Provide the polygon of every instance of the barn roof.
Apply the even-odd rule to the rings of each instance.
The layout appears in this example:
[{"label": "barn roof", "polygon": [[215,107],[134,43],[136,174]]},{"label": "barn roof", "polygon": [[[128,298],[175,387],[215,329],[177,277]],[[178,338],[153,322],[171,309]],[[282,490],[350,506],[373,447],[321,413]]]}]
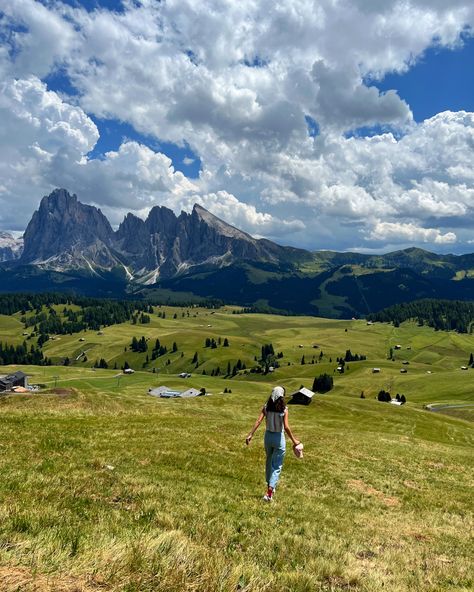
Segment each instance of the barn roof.
[{"label": "barn roof", "polygon": [[0,376],[0,382],[1,382],[5,384],[13,382],[13,381],[21,379],[27,377],[27,374],[21,371],[17,371],[15,372],[4,376]]},{"label": "barn roof", "polygon": [[291,395],[291,396],[295,396],[297,394],[302,394],[307,397],[311,399],[313,397],[314,393],[314,392],[304,387],[302,387]]}]

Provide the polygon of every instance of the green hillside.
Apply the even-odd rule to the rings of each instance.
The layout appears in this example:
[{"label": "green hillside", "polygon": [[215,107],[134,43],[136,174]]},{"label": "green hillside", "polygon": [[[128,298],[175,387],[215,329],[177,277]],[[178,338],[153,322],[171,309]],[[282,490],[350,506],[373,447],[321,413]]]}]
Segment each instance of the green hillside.
[{"label": "green hillside", "polygon": [[[61,365],[69,357],[70,366],[22,366],[31,383],[44,385],[39,393],[0,396],[0,578],[2,591],[121,591],[125,592],[178,591],[296,591],[467,591],[472,589],[472,489],[474,429],[472,407],[452,407],[436,413],[425,409],[426,404],[472,405],[474,369],[462,370],[474,348],[472,335],[438,331],[406,321],[398,327],[389,324],[256,314],[234,314],[239,310],[229,306],[218,309],[155,307],[148,324],[125,323],[56,337],[43,344],[44,355]],[[310,406],[290,406],[290,426],[305,445],[305,458],[298,462],[289,449],[275,503],[266,506],[261,500],[264,488],[263,428],[247,448],[244,439],[274,384],[282,384],[289,392],[303,385],[311,389],[314,377],[325,372],[334,376],[335,389],[324,395],[316,394]],[[19,345],[26,338],[20,312],[0,318],[0,340]],[[178,400],[156,399],[147,390],[160,385],[176,388],[205,388],[210,396]],[[272,344],[280,366],[268,374],[251,372],[264,344]],[[406,395],[407,404],[399,407],[375,400],[381,388]],[[368,357],[364,362],[347,362],[345,373],[338,375],[336,359],[349,351]],[[150,359],[156,338],[170,350],[175,341],[178,350]],[[130,352],[132,338],[148,337],[148,352]],[[231,377],[225,371],[240,360],[246,367]],[[119,369],[126,360],[136,373],[124,376]],[[103,357],[109,370],[90,367]],[[192,373],[186,380],[176,376],[183,371]],[[216,347],[205,347],[206,339],[214,339]],[[87,362],[75,359],[86,350]],[[221,376],[209,375],[219,365]],[[54,308],[61,317],[63,305]],[[7,366],[1,374],[18,368]]]},{"label": "green hillside", "polygon": [[260,311],[284,314],[303,314],[345,319],[364,317],[387,307],[426,298],[474,301],[474,255],[439,255],[415,247],[382,255],[370,255],[348,252],[341,253],[326,251],[312,253],[304,251],[292,251],[278,262],[237,260],[231,265],[221,268],[208,263],[193,267],[170,278],[160,278],[155,285],[143,285],[140,281],[127,283],[121,275],[110,272],[83,270],[60,272],[43,270],[33,265],[18,265],[12,262],[0,264],[0,292],[23,292],[25,288],[37,292],[58,291],[68,294],[81,294],[90,296],[126,298],[133,294],[137,299],[147,298],[156,303],[201,304],[212,299]]}]

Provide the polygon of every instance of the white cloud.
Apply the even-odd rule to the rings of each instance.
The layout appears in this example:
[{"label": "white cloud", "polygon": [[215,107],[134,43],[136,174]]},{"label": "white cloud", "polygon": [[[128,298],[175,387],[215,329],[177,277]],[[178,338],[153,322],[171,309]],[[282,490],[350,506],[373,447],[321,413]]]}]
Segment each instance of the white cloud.
[{"label": "white cloud", "polygon": [[456,236],[452,231],[442,235],[439,229],[429,228],[422,228],[410,223],[394,223],[377,221],[368,236],[368,239],[396,243],[420,243],[451,244],[456,242]]},{"label": "white cloud", "polygon": [[[83,200],[108,208],[114,218],[125,209],[138,210],[154,205],[161,195],[172,194],[177,197],[196,191],[197,187],[180,172],[175,171],[169,158],[135,142],[123,142],[118,151],[106,153],[104,160],[88,159],[86,155],[95,145],[99,137],[97,127],[81,108],[64,102],[56,93],[46,89],[46,85],[33,76],[26,80],[7,80],[2,83],[0,91],[0,176],[2,183],[0,194],[2,225],[26,224],[40,197],[56,186],[65,186],[79,194]],[[7,207],[14,202],[15,208]]]},{"label": "white cloud", "polygon": [[218,217],[226,221],[231,221],[233,225],[250,233],[255,236],[277,236],[281,233],[284,236],[291,232],[304,230],[305,226],[303,222],[299,220],[282,220],[273,216],[268,213],[258,212],[255,206],[241,202],[233,195],[223,191],[201,195],[191,195],[187,204],[187,210],[191,209],[193,203],[198,203]]},{"label": "white cloud", "polygon": [[[50,10],[41,3],[30,0],[0,0],[0,9],[3,13],[4,17],[0,23],[0,30],[5,31],[10,40],[14,58],[11,70],[18,77],[26,77],[32,74],[41,77],[47,75],[56,64],[63,61],[75,51],[80,46],[80,37],[74,29],[74,25],[66,20],[54,10]],[[23,30],[17,26],[27,27],[27,31]]]},{"label": "white cloud", "polygon": [[[466,0],[424,0],[376,2],[372,0],[304,0],[281,2],[185,0],[126,2],[124,13],[74,8],[59,1],[43,3],[32,0],[0,0],[5,17],[0,21],[4,42],[0,49],[0,73],[4,82],[0,95],[0,177],[2,206],[15,199],[26,221],[41,194],[56,185],[66,186],[81,198],[107,208],[115,223],[125,209],[144,213],[154,202],[187,209],[195,199],[219,216],[248,231],[304,246],[342,248],[363,240],[396,240],[389,234],[394,224],[407,240],[436,245],[469,240],[467,227],[474,223],[473,191],[474,114],[444,112],[418,125],[413,122],[410,106],[393,91],[381,93],[367,82],[391,72],[405,72],[434,44],[451,47],[462,44],[461,34],[474,25],[474,5]],[[89,115],[129,122],[138,131],[166,142],[187,143],[203,163],[199,180],[186,179],[166,156],[130,140],[100,160],[86,157],[97,140],[97,129]],[[59,72],[65,73],[79,94],[69,97],[48,91],[37,79]],[[370,125],[386,126],[387,132],[372,138],[346,138],[343,132]],[[305,116],[310,116],[319,125],[320,135],[309,137]]]}]

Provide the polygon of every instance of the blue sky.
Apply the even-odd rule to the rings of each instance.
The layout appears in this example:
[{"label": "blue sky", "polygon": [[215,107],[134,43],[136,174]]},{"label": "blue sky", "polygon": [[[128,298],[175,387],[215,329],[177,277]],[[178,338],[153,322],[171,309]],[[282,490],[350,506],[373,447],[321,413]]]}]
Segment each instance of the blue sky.
[{"label": "blue sky", "polygon": [[[85,9],[90,12],[96,9],[105,9],[118,12],[123,12],[123,3],[119,0],[64,0],[64,3],[69,5],[74,8],[81,7]],[[42,0],[47,6],[48,1]]]},{"label": "blue sky", "polygon": [[386,251],[415,245],[437,251],[467,252],[473,250],[474,202],[474,6],[472,1],[405,0],[353,0],[300,2],[289,0],[276,6],[273,0],[246,2],[203,0],[171,2],[96,0],[0,0],[0,154],[0,228],[22,231],[42,195],[60,185],[77,194],[82,201],[100,206],[116,227],[128,210],[143,217],[154,204],[189,211],[196,201],[220,217],[255,236],[310,249]]},{"label": "blue sky", "polygon": [[[462,45],[452,48],[433,47],[427,50],[407,72],[400,74],[388,74],[379,82],[371,82],[381,91],[396,90],[399,96],[410,105],[415,121],[420,122],[446,110],[459,111],[474,111],[474,38],[464,34]],[[134,140],[165,154],[173,161],[174,168],[182,172],[189,178],[198,178],[200,169],[200,159],[188,145],[181,146],[139,133],[131,124],[113,119],[101,119],[91,116],[100,131],[100,137],[95,147],[89,154],[89,158],[101,158],[109,151],[116,151],[124,139]],[[60,70],[45,78],[49,89],[74,96],[78,93],[63,71]],[[88,2],[80,1],[90,11],[98,6],[118,10],[122,4],[113,0],[92,0]],[[388,126],[371,126],[356,129],[346,135],[371,136],[392,128]],[[319,135],[319,126],[310,116],[306,116],[309,136]],[[70,5],[77,5],[79,0],[70,0]]]},{"label": "blue sky", "polygon": [[188,145],[180,146],[176,144],[159,140],[159,139],[141,134],[134,129],[130,124],[112,119],[101,119],[90,116],[98,127],[100,134],[99,139],[93,150],[88,153],[89,159],[99,158],[103,158],[107,152],[113,151],[117,151],[122,143],[127,140],[135,141],[148,147],[155,151],[159,151],[167,156],[172,160],[174,169],[182,172],[188,177],[192,179],[199,177],[200,165],[199,157],[192,151]]},{"label": "blue sky", "polygon": [[417,63],[404,74],[387,74],[381,82],[374,84],[381,91],[396,89],[401,98],[405,100],[411,107],[415,121],[420,122],[435,115],[440,112],[448,110],[457,111],[474,111],[474,38],[464,35],[462,45],[453,49],[436,47],[428,49],[422,57],[418,59]]}]

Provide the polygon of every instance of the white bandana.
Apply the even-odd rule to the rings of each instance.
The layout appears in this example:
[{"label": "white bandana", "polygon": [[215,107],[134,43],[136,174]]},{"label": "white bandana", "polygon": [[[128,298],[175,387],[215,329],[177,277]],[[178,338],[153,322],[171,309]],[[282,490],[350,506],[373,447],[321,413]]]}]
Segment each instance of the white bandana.
[{"label": "white bandana", "polygon": [[272,390],[271,397],[272,401],[275,402],[280,398],[283,397],[285,393],[283,388],[279,386],[277,386]]}]

